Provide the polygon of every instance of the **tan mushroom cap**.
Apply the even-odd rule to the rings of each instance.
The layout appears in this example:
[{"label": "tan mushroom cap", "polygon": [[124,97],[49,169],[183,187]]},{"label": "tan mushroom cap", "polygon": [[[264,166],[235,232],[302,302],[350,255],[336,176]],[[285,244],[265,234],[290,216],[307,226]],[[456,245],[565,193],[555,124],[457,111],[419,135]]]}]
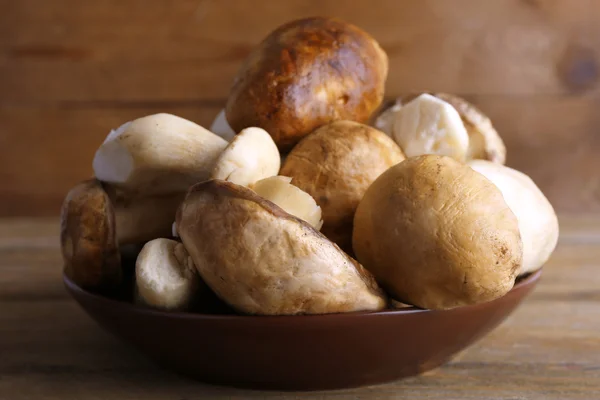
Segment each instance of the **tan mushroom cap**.
[{"label": "tan mushroom cap", "polygon": [[92,179],[80,183],[70,190],[63,203],[61,210],[61,247],[64,263],[64,271],[67,276],[82,288],[100,290],[111,290],[121,285],[122,277],[121,263],[116,231],[116,227],[114,211],[109,197],[98,180]]},{"label": "tan mushroom cap", "polygon": [[370,186],[356,211],[353,236],[354,251],[359,261],[374,274],[379,283],[398,301],[429,309],[445,309],[489,301],[504,295],[512,288],[522,262],[522,246],[517,218],[506,203],[499,189],[489,180],[466,165],[449,157],[426,155],[408,159],[385,172]]},{"label": "tan mushroom cap", "polygon": [[382,309],[386,303],[384,296],[369,273],[307,223],[287,213],[277,206],[259,196],[250,189],[224,181],[214,180],[194,185],[177,213],[178,232],[203,279],[218,296],[240,312],[251,314],[275,315],[318,314]]},{"label": "tan mushroom cap", "polygon": [[347,252],[351,252],[352,227],[355,210],[370,184],[382,173],[405,158],[401,149],[392,139],[383,133],[369,126],[349,121],[336,121],[320,128],[302,140],[289,154],[280,171],[281,175],[292,177],[294,185],[311,195],[322,209],[323,225],[321,232]]}]

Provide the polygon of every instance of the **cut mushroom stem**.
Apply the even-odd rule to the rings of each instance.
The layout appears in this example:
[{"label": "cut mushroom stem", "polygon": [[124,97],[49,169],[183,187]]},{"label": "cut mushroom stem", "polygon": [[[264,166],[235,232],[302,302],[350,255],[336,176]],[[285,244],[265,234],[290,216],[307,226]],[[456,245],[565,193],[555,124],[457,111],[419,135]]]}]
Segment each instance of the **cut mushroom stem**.
[{"label": "cut mushroom stem", "polygon": [[281,159],[278,148],[269,134],[264,129],[252,127],[243,130],[233,138],[231,142],[219,157],[212,172],[211,178],[223,180],[247,187],[261,179],[277,175],[280,168]]},{"label": "cut mushroom stem", "polygon": [[[423,154],[437,154],[448,155],[460,161],[476,159],[482,159],[501,164],[505,164],[506,154],[506,148],[500,136],[493,126],[491,120],[479,109],[461,97],[445,93],[427,93],[425,94],[411,94],[397,98],[394,102],[383,107],[381,111],[372,122],[374,126],[396,139],[401,146],[405,147],[408,156],[413,156]],[[438,99],[439,104],[445,104],[452,107],[458,113],[468,136],[468,142],[466,147],[463,139],[450,147],[455,149],[452,155],[442,149],[450,144],[443,136],[453,137],[452,129],[439,135],[442,139],[437,149],[427,149],[423,144],[432,137],[432,133],[443,128],[445,124],[441,124],[436,128],[432,128],[428,131],[422,131],[420,138],[410,138],[410,134],[404,134],[407,114],[414,115],[413,121],[426,115],[425,110],[421,110],[421,114],[416,114],[414,105],[421,99],[429,100]],[[402,144],[398,136],[404,136],[406,143]],[[405,110],[410,104],[413,110]],[[451,118],[456,121],[455,117]]]},{"label": "cut mushroom stem", "polygon": [[258,195],[270,201],[280,207],[288,213],[307,222],[319,231],[323,224],[321,208],[317,204],[312,196],[295,186],[291,182],[293,178],[282,176],[273,176],[259,181],[251,187]]},{"label": "cut mushroom stem", "polygon": [[202,288],[201,281],[192,260],[182,244],[173,240],[160,238],[147,242],[144,246],[136,261],[136,301],[154,308],[168,310],[187,310],[191,308],[198,297],[199,292]]},{"label": "cut mushroom stem", "polygon": [[110,183],[126,192],[144,196],[185,191],[193,184],[208,178],[216,160],[227,145],[227,141],[204,128],[188,120],[169,114],[161,113],[140,118],[125,124],[110,133],[94,155],[93,166],[95,176],[101,181]]},{"label": "cut mushroom stem", "polygon": [[428,94],[422,94],[399,109],[396,114],[391,135],[408,157],[418,156],[425,154],[434,154],[450,156],[460,161],[465,161],[469,145],[469,138],[465,127],[456,109],[444,101]]}]

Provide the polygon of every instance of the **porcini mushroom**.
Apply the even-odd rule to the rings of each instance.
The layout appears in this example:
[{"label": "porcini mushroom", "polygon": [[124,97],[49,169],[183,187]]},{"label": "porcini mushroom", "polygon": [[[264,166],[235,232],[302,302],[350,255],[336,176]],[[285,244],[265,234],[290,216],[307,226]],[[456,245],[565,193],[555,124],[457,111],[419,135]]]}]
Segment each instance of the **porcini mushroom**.
[{"label": "porcini mushroom", "polygon": [[292,177],[294,185],[311,195],[322,209],[323,219],[322,233],[347,252],[351,252],[352,224],[356,207],[369,186],[379,175],[405,158],[399,146],[385,134],[369,126],[351,121],[336,121],[319,128],[300,142],[289,154],[280,171],[280,175]]},{"label": "porcini mushroom", "polygon": [[263,128],[272,135],[280,150],[284,153],[288,151],[302,138],[323,124],[342,119],[366,122],[382,101],[388,69],[388,57],[374,38],[356,26],[335,18],[316,17],[301,19],[284,24],[269,34],[251,53],[242,65],[237,74],[226,104],[226,119],[235,132],[251,126]]},{"label": "porcini mushroom", "polygon": [[353,247],[358,260],[370,271],[393,298],[401,302],[429,309],[445,309],[489,301],[504,295],[512,288],[521,266],[523,253],[517,218],[506,203],[500,190],[489,180],[466,165],[446,156],[425,155],[410,158],[386,171],[369,187],[357,209],[354,220]]},{"label": "porcini mushroom", "polygon": [[270,135],[264,130],[260,128],[251,127],[242,130],[239,134],[236,135],[221,154],[216,161],[211,175],[211,179],[219,179],[228,181],[245,186],[249,186],[257,181],[271,176],[275,176],[279,172],[281,160],[278,149]]},{"label": "porcini mushroom", "polygon": [[258,195],[274,203],[288,213],[307,222],[317,230],[320,230],[323,224],[321,208],[316,203],[313,197],[308,194],[291,183],[292,178],[281,176],[275,176],[263,179],[255,183],[252,188]]},{"label": "porcini mushroom", "polygon": [[102,290],[116,287],[120,284],[122,277],[121,262],[119,254],[119,246],[129,244],[139,244],[152,239],[170,236],[172,223],[177,208],[186,193],[132,199],[125,197],[115,189],[95,179],[91,179],[80,183],[70,190],[63,203],[61,211],[61,247],[64,261],[65,273],[76,283],[85,288]]},{"label": "porcini mushroom", "polygon": [[411,157],[426,154],[434,154],[450,156],[460,161],[465,161],[469,145],[469,138],[465,127],[456,109],[446,102],[428,94],[422,94],[404,105],[395,112],[390,134],[399,145],[407,156]]},{"label": "porcini mushroom", "polygon": [[69,191],[63,203],[61,210],[61,230],[60,235],[62,256],[64,261],[64,273],[72,280],[83,288],[104,291],[109,291],[119,286],[123,278],[118,242],[116,234],[116,223],[113,208],[109,197],[102,187],[101,183],[95,180],[88,180],[79,184]]},{"label": "porcini mushroom", "polygon": [[538,270],[547,261],[557,245],[559,233],[559,226],[557,217],[551,204],[531,178],[523,173],[511,168],[484,160],[471,160],[468,165],[491,181],[500,189],[506,202],[518,219],[521,237],[523,244],[523,260],[522,267],[519,273],[521,275]]},{"label": "porcini mushroom", "polygon": [[138,302],[154,308],[168,310],[187,310],[191,308],[199,297],[203,284],[190,257],[182,244],[171,239],[160,238],[149,241],[145,244],[138,256],[136,262],[135,277],[136,296]]},{"label": "porcini mushroom", "polygon": [[193,183],[208,179],[217,158],[227,145],[227,141],[198,125],[175,115],[161,113],[143,117],[127,123],[110,133],[94,155],[93,166],[95,176],[100,180],[111,184],[126,192],[144,196],[186,191]]},{"label": "porcini mushroom", "polygon": [[[460,161],[475,159],[483,159],[504,165],[506,157],[506,148],[501,138],[488,117],[476,107],[464,99],[457,96],[444,93],[426,93],[419,95],[411,94],[397,98],[394,102],[383,107],[381,112],[373,119],[373,126],[393,137],[400,145],[408,156],[414,156],[428,154],[448,155]],[[456,113],[460,116],[463,127],[457,122]],[[466,129],[468,140],[464,135]],[[457,112],[453,112],[449,107],[453,108]]]},{"label": "porcini mushroom", "polygon": [[382,309],[386,303],[383,292],[379,289],[372,276],[357,263],[307,223],[287,213],[277,206],[261,197],[250,189],[217,179],[193,185],[177,213],[177,228],[182,241],[204,281],[218,296],[238,311],[249,314],[275,315],[318,314]]}]

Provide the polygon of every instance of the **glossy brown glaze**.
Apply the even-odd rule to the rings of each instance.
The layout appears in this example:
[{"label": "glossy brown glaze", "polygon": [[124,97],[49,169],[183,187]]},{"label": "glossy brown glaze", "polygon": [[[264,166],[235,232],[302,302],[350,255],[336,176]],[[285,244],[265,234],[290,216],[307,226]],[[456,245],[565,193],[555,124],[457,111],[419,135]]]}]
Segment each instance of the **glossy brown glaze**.
[{"label": "glossy brown glaze", "polygon": [[388,69],[387,55],[370,35],[357,27],[340,20],[331,18],[307,18],[294,21],[281,26],[270,34],[252,51],[239,70],[229,95],[226,107],[227,120],[236,133],[245,127],[255,126],[263,128],[272,135],[280,150],[287,151],[303,137],[318,127],[333,120],[344,119],[365,123],[382,101]]},{"label": "glossy brown glaze", "polygon": [[521,280],[507,295],[487,303],[441,311],[429,311],[412,308],[381,312],[304,316],[271,316],[267,317],[178,313],[155,311],[92,294],[80,288],[65,276],[64,281],[69,292],[88,314],[109,332],[133,346],[162,366],[201,381],[214,384],[259,389],[298,390],[321,390],[354,387],[381,383],[419,374],[437,367],[499,325],[533,289],[541,274],[539,271]]}]

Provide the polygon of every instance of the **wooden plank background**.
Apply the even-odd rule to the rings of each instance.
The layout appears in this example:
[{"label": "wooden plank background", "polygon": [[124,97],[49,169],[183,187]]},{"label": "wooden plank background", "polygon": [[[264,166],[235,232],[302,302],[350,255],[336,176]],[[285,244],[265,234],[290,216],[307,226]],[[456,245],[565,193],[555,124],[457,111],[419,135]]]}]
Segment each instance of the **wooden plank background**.
[{"label": "wooden plank background", "polygon": [[91,175],[91,156],[110,129],[136,117],[165,110],[207,126],[225,102],[231,80],[244,57],[269,31],[288,20],[311,15],[339,16],[364,28],[378,39],[390,57],[390,75],[386,86],[389,97],[416,90],[447,91],[468,97],[489,114],[508,145],[508,164],[531,175],[560,212],[600,211],[600,159],[599,110],[600,1],[590,0],[257,0],[92,0],[0,0],[0,216],[23,215],[56,215],[65,192],[78,181]]}]

